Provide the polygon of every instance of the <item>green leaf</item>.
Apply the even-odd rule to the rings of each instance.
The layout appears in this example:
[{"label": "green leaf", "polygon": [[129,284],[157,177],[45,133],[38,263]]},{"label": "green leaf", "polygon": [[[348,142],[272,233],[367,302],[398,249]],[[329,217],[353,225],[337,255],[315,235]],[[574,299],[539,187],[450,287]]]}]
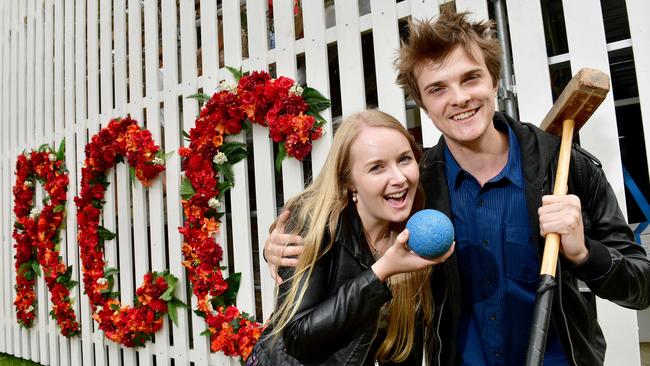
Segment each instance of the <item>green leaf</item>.
[{"label": "green leaf", "polygon": [[25,262],[21,264],[18,270],[18,273],[21,274],[25,271],[29,270],[31,267],[31,262]]},{"label": "green leaf", "polygon": [[135,167],[129,165],[129,176],[130,182],[132,186],[135,186],[136,176],[136,172]]},{"label": "green leaf", "polygon": [[59,204],[53,208],[53,212],[55,213],[60,212],[65,210],[65,206],[63,204]]},{"label": "green leaf", "polygon": [[167,290],[159,297],[162,300],[169,302],[173,300],[173,295],[178,279],[174,276],[168,273],[164,273],[163,276],[168,286]]},{"label": "green leaf", "polygon": [[239,83],[240,80],[243,75],[241,68],[239,69],[233,67],[227,66],[226,65],[226,69],[227,69],[230,71],[234,78],[236,83]]},{"label": "green leaf", "polygon": [[231,320],[230,323],[229,323],[235,332],[235,333],[239,330],[240,326],[240,320],[237,318],[235,318]]},{"label": "green leaf", "polygon": [[188,309],[189,307],[188,305],[184,303],[179,299],[175,297],[173,297],[171,301],[173,303],[178,307],[185,309]]},{"label": "green leaf", "polygon": [[176,303],[175,305],[173,302],[169,302],[168,305],[168,315],[174,325],[178,326],[178,319]]},{"label": "green leaf", "polygon": [[49,150],[50,148],[48,144],[42,144],[42,146],[41,144],[37,150],[39,152],[44,152]]},{"label": "green leaf", "polygon": [[232,188],[234,185],[229,181],[220,181],[222,182],[218,182],[217,187],[221,194]]},{"label": "green leaf", "polygon": [[[234,165],[238,162],[248,157],[247,144],[243,143],[231,141],[226,141],[219,150],[226,155],[227,159],[227,164]],[[225,163],[220,165],[227,165]]]},{"label": "green leaf", "polygon": [[197,310],[194,310],[194,312],[197,316],[205,318],[205,314],[206,316],[205,312]]},{"label": "green leaf", "polygon": [[162,300],[169,302],[172,299],[174,288],[169,287],[159,298]]},{"label": "green leaf", "polygon": [[207,329],[200,333],[201,336],[211,336],[212,333],[211,333],[209,329]]},{"label": "green leaf", "polygon": [[202,93],[195,93],[197,94],[193,94],[186,97],[188,99],[194,99],[198,101],[198,102],[202,104],[206,102],[210,99],[210,96],[206,94]]},{"label": "green leaf", "polygon": [[228,290],[223,294],[223,298],[226,305],[234,305],[236,302],[236,298],[240,285],[241,277],[241,273],[232,273],[226,280],[228,286]]},{"label": "green leaf", "polygon": [[190,137],[189,133],[183,130],[182,133],[182,134],[186,141],[190,141]]},{"label": "green leaf", "polygon": [[97,230],[99,238],[103,240],[111,240],[115,238],[116,236],[117,235],[104,227],[100,225],[98,225],[98,229]]},{"label": "green leaf", "polygon": [[29,261],[30,265],[33,271],[37,276],[41,276],[41,272],[40,265],[35,261]]},{"label": "green leaf", "polygon": [[305,86],[303,90],[302,96],[305,101],[310,107],[312,109],[319,112],[330,107],[331,103],[329,99],[324,96],[317,90],[313,88]]},{"label": "green leaf", "polygon": [[[72,274],[72,267],[70,264],[68,267],[67,265],[66,271],[62,276],[67,279],[69,280],[71,278]],[[60,256],[59,255],[59,260],[61,261],[64,259]]]},{"label": "green leaf", "polygon": [[196,192],[195,191],[188,177],[183,177],[180,188],[180,194],[183,199],[187,200],[194,196]]},{"label": "green leaf", "polygon": [[[217,220],[218,220],[226,213],[224,212],[220,212],[214,209],[210,209],[206,211],[205,216],[207,219],[213,218]],[[224,192],[218,185],[218,189],[220,190],[220,193],[224,193]],[[225,189],[229,189],[232,187],[228,187]]]},{"label": "green leaf", "polygon": [[234,141],[227,141],[225,142],[224,142],[220,149],[220,151],[227,155],[228,155],[233,152],[239,150],[246,150],[248,144]]},{"label": "green leaf", "polygon": [[327,122],[319,113],[314,111],[311,109],[310,109],[306,112],[308,116],[309,115],[313,116],[316,120],[316,121],[315,125],[318,127],[325,125]]},{"label": "green leaf", "polygon": [[226,163],[227,164],[218,165],[217,167],[217,171],[221,174],[224,183],[227,182],[230,184],[230,188],[235,186],[234,185],[235,177],[234,178],[234,173],[230,164]]},{"label": "green leaf", "polygon": [[287,154],[284,142],[280,142],[278,145],[278,153],[276,157],[275,164],[276,171],[279,172],[281,171],[282,163],[282,161],[286,158]]},{"label": "green leaf", "polygon": [[74,288],[78,283],[79,282],[71,280],[64,284],[67,289],[70,290]]},{"label": "green leaf", "polygon": [[108,278],[118,273],[119,273],[119,269],[111,267],[109,267],[104,270],[104,277],[107,278]]},{"label": "green leaf", "polygon": [[162,157],[165,161],[174,154],[174,151],[171,151],[167,153],[164,153],[164,155]]},{"label": "green leaf", "polygon": [[57,154],[57,160],[64,160],[65,158],[65,138],[64,138],[61,143],[58,150]]}]

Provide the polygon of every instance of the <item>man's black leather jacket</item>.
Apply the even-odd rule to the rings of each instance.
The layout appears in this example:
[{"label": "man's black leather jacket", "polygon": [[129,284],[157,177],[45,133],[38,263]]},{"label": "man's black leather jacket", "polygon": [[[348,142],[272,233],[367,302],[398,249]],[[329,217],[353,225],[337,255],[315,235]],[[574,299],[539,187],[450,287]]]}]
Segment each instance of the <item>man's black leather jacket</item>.
[{"label": "man's black leather jacket", "polygon": [[[376,350],[372,347],[377,331],[381,307],[392,298],[389,288],[379,280],[370,267],[374,261],[364,237],[360,220],[352,204],[342,212],[337,228],[337,236],[332,248],[317,261],[309,285],[297,314],[290,321],[282,333],[282,337],[274,339],[269,336],[271,329],[266,330],[254,348],[254,352],[261,365],[374,365],[372,354]],[[423,332],[419,328],[416,332],[415,345],[410,357],[400,365],[422,365]],[[286,281],[280,286],[278,304],[282,302],[290,286],[290,281]],[[285,279],[290,278],[293,269],[281,268],[278,274]]]},{"label": "man's black leather jacket", "polygon": [[[578,147],[573,148],[568,193],[576,194],[581,200],[586,244],[590,252],[587,261],[577,267],[562,259],[558,262],[557,279],[560,284],[555,294],[551,320],[562,342],[568,361],[574,365],[601,365],[604,361],[606,342],[597,321],[595,303],[593,295],[579,292],[577,280],[582,280],[595,295],[629,308],[638,309],[650,306],[650,263],[642,247],[633,242],[633,235],[620,210],[615,196],[596,159]],[[494,118],[494,124],[508,123],[513,130],[520,144],[527,204],[532,233],[539,233],[538,210],[541,205],[541,197],[551,191],[559,146],[559,138],[548,134],[530,124],[523,124],[497,112]],[[428,345],[431,365],[455,365],[459,362],[456,342],[461,304],[461,294],[458,263],[454,253],[446,262],[434,268],[432,279],[435,307],[433,334]],[[427,197],[427,207],[443,211],[451,217],[449,198],[444,165],[444,138],[426,153],[421,165],[421,178]],[[541,259],[544,241],[539,235],[537,239],[538,252]]]}]

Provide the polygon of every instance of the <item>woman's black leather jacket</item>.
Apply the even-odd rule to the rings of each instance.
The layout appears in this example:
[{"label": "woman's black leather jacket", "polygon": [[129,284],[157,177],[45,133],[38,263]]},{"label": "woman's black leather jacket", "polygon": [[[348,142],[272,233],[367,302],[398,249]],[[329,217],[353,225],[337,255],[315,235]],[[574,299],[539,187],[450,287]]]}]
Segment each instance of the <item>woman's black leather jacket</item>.
[{"label": "woman's black leather jacket", "polygon": [[[253,351],[261,365],[374,365],[373,355],[375,350],[373,345],[377,332],[381,307],[393,298],[389,288],[378,279],[370,267],[374,261],[364,237],[360,219],[353,205],[349,205],[341,214],[337,227],[337,236],[332,248],[317,261],[308,288],[298,312],[290,321],[282,333],[282,337],[270,337],[271,327],[267,328]],[[416,333],[416,341],[411,356],[400,365],[422,365],[422,332],[420,328]],[[286,281],[280,285],[278,303],[282,301],[290,286],[290,281]],[[285,279],[291,276],[292,269],[281,268],[279,274]]]}]

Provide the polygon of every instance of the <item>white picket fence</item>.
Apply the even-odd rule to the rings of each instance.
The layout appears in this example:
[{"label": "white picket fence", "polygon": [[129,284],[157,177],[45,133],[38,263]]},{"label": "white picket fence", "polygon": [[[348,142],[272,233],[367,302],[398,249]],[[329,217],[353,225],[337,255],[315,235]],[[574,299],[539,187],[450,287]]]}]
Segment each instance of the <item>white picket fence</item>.
[{"label": "white picket fence", "polygon": [[[180,130],[190,130],[198,113],[197,102],[186,97],[199,91],[213,93],[221,80],[232,78],[223,66],[241,67],[245,71],[274,69],[276,74],[296,78],[330,96],[328,45],[337,45],[342,115],[366,108],[366,86],[361,35],[372,31],[378,107],[404,121],[420,120],[425,147],[435,144],[439,135],[424,113],[406,110],[403,91],[394,84],[393,58],[399,45],[398,21],[408,17],[429,18],[438,14],[440,0],[301,1],[301,16],[293,16],[293,0],[273,0],[273,19],[267,18],[267,0],[0,0],[0,205],[1,257],[0,351],[47,365],[153,365],[205,365],[236,365],[236,360],[209,352],[208,338],[199,335],[206,327],[203,319],[188,311],[179,312],[179,327],[167,323],[143,349],[124,349],[105,339],[90,317],[88,300],[78,285],[72,292],[83,335],[69,339],[60,336],[55,323],[49,319],[49,295],[43,280],[38,280],[38,320],[31,331],[17,326],[13,304],[15,276],[13,268],[12,211],[15,158],[24,150],[66,139],[66,161],[70,174],[66,227],[61,247],[66,263],[73,266],[73,279],[80,280],[74,197],[77,193],[86,142],[112,118],[129,114],[152,132],[155,141],[166,151],[175,151],[184,144]],[[281,184],[275,180],[272,144],[264,127],[254,126],[251,134],[236,136],[237,141],[252,141],[253,157],[235,166],[236,182],[218,242],[232,251],[227,272],[242,272],[242,282],[237,301],[240,309],[267,319],[273,307],[274,286],[258,248],[264,242],[278,209],[275,184],[280,184],[283,199],[303,190],[306,175],[319,172],[331,142],[331,111],[323,114],[329,125],[323,138],[315,143],[309,168],[290,158],[283,163]],[[121,163],[110,177],[102,225],[125,234],[106,244],[107,265],[120,268],[120,297],[128,304],[145,271],[168,269],[181,280],[176,295],[193,308],[197,300],[190,296],[181,260],[181,246],[180,165],[178,153],[167,160],[166,173],[148,189],[129,183],[128,169]],[[546,51],[539,0],[507,1],[520,115],[524,121],[540,121],[552,104]],[[599,0],[564,0],[564,9],[567,26],[572,71],[584,66],[609,69]],[[613,100],[611,95],[581,134],[583,144],[602,159],[609,178],[623,207],[624,199]],[[642,15],[650,13],[647,1],[627,0],[644,122],[650,124],[650,30]],[[608,364],[639,364],[635,313],[611,307],[599,315],[607,330],[612,328]],[[472,10],[480,19],[488,16],[487,0],[456,0],[456,8]],[[259,262],[259,290],[254,287],[254,262]],[[297,57],[305,60],[299,67]]]}]

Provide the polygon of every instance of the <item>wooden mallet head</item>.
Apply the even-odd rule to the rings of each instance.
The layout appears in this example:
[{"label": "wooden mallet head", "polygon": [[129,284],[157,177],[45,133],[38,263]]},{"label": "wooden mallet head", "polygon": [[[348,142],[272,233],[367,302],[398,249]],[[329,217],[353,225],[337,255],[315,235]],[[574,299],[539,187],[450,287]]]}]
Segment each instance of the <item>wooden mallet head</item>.
[{"label": "wooden mallet head", "polygon": [[599,106],[605,98],[610,89],[610,84],[608,75],[601,71],[589,68],[582,68],[574,75],[552,107],[540,125],[540,128],[545,131],[559,136],[562,135],[562,128],[564,120],[571,119],[575,124],[573,134],[575,135]]}]

